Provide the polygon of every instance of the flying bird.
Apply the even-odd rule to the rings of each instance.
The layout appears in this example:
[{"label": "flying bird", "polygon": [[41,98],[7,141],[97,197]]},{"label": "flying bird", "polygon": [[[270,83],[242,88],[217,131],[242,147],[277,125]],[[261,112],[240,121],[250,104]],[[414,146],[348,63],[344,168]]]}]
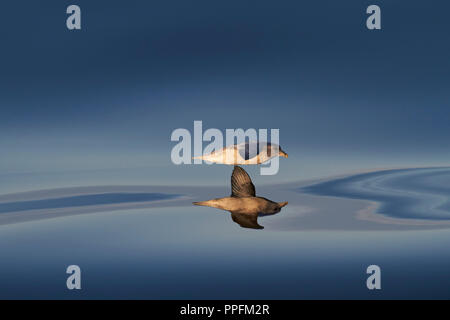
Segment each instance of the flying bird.
[{"label": "flying bird", "polygon": [[268,142],[246,142],[225,147],[220,150],[216,150],[209,154],[196,157],[192,159],[200,159],[215,163],[233,165],[241,165],[260,164],[265,162],[276,156],[288,157],[287,153],[284,152],[279,145]]},{"label": "flying bird", "polygon": [[282,207],[286,206],[289,202],[274,202],[265,198],[256,196],[255,187],[250,177],[245,170],[238,166],[235,166],[231,178],[231,187],[232,191],[230,197],[218,198],[206,201],[197,202],[193,202],[194,205],[207,206],[229,211],[234,222],[238,223],[241,227],[259,229],[265,228],[257,223],[258,216],[270,215],[275,214],[280,212]]}]

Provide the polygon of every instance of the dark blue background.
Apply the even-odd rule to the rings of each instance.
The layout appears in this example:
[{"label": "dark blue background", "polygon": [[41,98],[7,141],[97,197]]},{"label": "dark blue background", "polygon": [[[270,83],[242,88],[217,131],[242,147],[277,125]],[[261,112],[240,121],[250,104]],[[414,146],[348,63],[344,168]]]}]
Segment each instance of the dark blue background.
[{"label": "dark blue background", "polygon": [[[281,165],[290,168],[280,172],[279,181],[373,167],[447,164],[449,155],[450,120],[449,89],[450,82],[449,1],[257,1],[76,1],[9,1],[2,4],[0,12],[0,109],[0,172],[54,171],[159,166],[154,182],[183,183],[185,169],[174,174],[169,152],[174,144],[169,139],[172,131],[180,127],[192,130],[193,120],[203,120],[204,128],[279,128],[281,144],[291,157]],[[66,7],[71,4],[80,5],[82,13],[82,31],[69,31],[66,27]],[[365,27],[366,9],[371,3],[381,6],[382,30],[370,31]]]}]

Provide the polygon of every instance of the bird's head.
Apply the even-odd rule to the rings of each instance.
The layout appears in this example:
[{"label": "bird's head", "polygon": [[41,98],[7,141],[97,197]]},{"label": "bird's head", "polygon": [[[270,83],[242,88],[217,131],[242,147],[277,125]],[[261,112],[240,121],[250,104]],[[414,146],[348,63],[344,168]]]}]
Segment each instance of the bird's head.
[{"label": "bird's head", "polygon": [[287,205],[289,203],[286,201],[284,202],[278,202],[278,206],[281,208]]},{"label": "bird's head", "polygon": [[264,209],[264,214],[270,215],[271,214],[275,214],[280,212],[282,207],[286,206],[289,203],[287,202],[275,202],[269,201],[271,202],[266,209],[265,211]]},{"label": "bird's head", "polygon": [[280,146],[273,144],[272,144],[269,142],[266,147],[267,147],[267,152],[269,156],[273,155],[274,154],[276,155],[276,151],[275,147],[279,148],[278,149],[278,155],[282,157],[288,158],[288,154],[283,151]]},{"label": "bird's head", "polygon": [[283,157],[288,158],[288,154],[284,152],[281,148],[280,146],[279,148],[279,155]]}]

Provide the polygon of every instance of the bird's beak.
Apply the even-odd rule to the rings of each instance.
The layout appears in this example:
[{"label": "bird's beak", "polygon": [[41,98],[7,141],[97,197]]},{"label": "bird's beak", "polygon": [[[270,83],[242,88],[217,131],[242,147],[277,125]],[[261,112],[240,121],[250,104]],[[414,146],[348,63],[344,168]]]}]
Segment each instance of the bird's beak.
[{"label": "bird's beak", "polygon": [[288,204],[287,200],[286,202],[282,202],[278,203],[280,207],[283,207],[287,205]]},{"label": "bird's beak", "polygon": [[283,157],[288,158],[288,154],[281,150],[279,150],[279,155]]}]

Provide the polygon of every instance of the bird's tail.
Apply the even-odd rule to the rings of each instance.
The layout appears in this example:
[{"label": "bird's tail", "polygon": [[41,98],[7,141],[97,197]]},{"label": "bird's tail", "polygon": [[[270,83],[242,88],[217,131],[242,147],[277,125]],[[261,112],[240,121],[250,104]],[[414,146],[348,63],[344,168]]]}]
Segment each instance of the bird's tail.
[{"label": "bird's tail", "polygon": [[212,199],[212,200],[196,202],[193,202],[194,205],[204,206],[215,207],[215,208],[219,207],[218,201],[216,199]]},{"label": "bird's tail", "polygon": [[198,202],[193,202],[194,205],[205,206],[209,206],[210,204],[209,205],[208,201],[202,201]]}]

